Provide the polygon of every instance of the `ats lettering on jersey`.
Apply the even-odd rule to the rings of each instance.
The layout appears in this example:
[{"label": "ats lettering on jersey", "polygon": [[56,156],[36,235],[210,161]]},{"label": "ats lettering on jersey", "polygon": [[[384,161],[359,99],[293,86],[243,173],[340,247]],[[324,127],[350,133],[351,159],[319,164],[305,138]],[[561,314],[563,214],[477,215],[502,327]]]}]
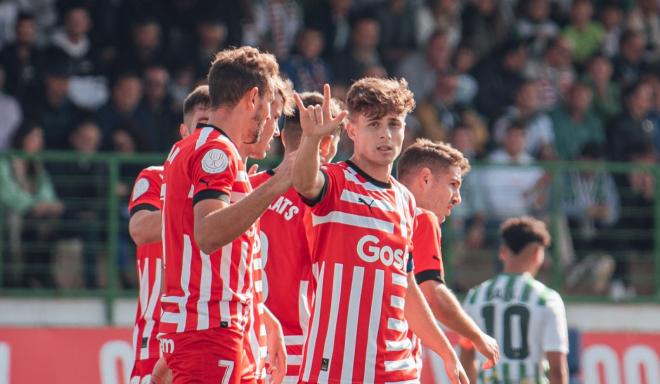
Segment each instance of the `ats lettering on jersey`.
[{"label": "ats lettering on jersey", "polygon": [[283,216],[285,220],[289,221],[296,215],[300,212],[300,208],[294,204],[291,200],[284,196],[280,196],[278,199],[269,206],[269,210],[274,211]]}]

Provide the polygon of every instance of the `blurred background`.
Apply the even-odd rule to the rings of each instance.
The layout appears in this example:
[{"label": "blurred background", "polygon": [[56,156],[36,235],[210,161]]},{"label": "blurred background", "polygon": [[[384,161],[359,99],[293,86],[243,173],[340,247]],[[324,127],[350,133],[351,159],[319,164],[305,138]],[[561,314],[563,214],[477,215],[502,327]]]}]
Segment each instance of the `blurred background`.
[{"label": "blurred background", "polygon": [[[127,201],[135,176],[146,165],[160,164],[178,134],[182,100],[196,85],[204,83],[209,64],[217,51],[230,46],[252,45],[275,54],[297,91],[319,91],[326,81],[341,98],[353,81],[364,76],[406,77],[418,105],[407,121],[406,142],[419,137],[448,141],[469,157],[474,169],[463,181],[463,201],[443,227],[443,251],[449,284],[459,295],[497,272],[497,227],[507,217],[526,214],[543,219],[552,230],[553,244],[540,279],[559,291],[566,301],[577,350],[571,365],[577,381],[582,356],[597,375],[582,375],[586,382],[660,383],[660,198],[658,155],[660,148],[660,0],[223,0],[109,0],[105,1],[5,0],[0,4],[0,326],[130,326],[134,313],[136,279],[134,248],[127,231]],[[589,353],[578,344],[609,344],[612,353]],[[278,163],[282,147],[275,144],[264,167]],[[337,159],[345,159],[351,152],[351,140],[344,138]],[[612,340],[637,340],[634,332],[646,332],[639,340],[623,346]],[[624,332],[601,341],[599,332]],[[3,345],[0,341],[0,384],[3,377]],[[14,338],[17,334],[0,330],[0,340]],[[8,382],[30,382],[7,373]],[[625,361],[625,354],[631,347],[637,354]],[[117,357],[127,352],[117,345]]]}]

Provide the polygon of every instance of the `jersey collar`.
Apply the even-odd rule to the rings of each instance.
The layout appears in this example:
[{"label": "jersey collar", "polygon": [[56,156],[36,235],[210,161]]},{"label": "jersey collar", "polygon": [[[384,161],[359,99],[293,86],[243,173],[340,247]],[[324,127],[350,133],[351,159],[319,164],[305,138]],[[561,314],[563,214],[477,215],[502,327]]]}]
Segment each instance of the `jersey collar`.
[{"label": "jersey collar", "polygon": [[352,168],[361,176],[371,183],[379,187],[384,188],[391,188],[392,184],[389,182],[383,182],[378,180],[374,178],[369,175],[350,160],[346,160],[345,162]]},{"label": "jersey collar", "polygon": [[235,145],[235,144],[232,140],[221,128],[211,124],[207,123],[197,123],[196,127],[197,129],[209,127],[214,129],[216,130],[226,137]]}]

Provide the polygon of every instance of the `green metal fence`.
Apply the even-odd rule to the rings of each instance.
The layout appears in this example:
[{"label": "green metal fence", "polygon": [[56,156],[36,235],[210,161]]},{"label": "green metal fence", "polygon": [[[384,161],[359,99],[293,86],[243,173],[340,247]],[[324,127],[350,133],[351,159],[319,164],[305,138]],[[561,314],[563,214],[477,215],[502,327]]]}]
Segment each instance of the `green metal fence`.
[{"label": "green metal fence", "polygon": [[[18,153],[5,153],[0,155],[2,161],[15,157],[34,159],[44,165],[66,209],[64,214],[54,221],[57,234],[49,237],[31,228],[39,239],[25,237],[26,229],[45,224],[43,219],[14,213],[11,201],[0,205],[0,295],[31,297],[98,297],[107,300],[107,319],[112,322],[111,303],[118,297],[134,297],[136,285],[134,247],[127,233],[127,202],[134,179],[141,168],[163,162],[164,154],[121,155],[117,154],[83,154],[67,152],[46,152],[33,157]],[[620,216],[632,224],[605,228],[605,235],[609,240],[607,249],[595,249],[597,254],[609,254],[611,259],[622,261],[629,267],[628,277],[637,294],[631,301],[660,302],[660,198],[660,182],[660,166],[641,164],[551,162],[536,165],[547,181],[545,203],[531,213],[546,219],[553,235],[553,243],[548,256],[551,261],[540,276],[570,301],[609,301],[609,296],[604,293],[569,287],[567,281],[578,262],[586,256],[576,250],[573,260],[565,261],[566,245],[582,236],[567,225],[562,203],[567,187],[565,175],[571,172],[610,172],[618,185],[641,184],[648,195],[639,207],[629,203],[621,204]],[[443,250],[448,281],[459,292],[493,274],[497,269],[496,221],[486,219],[484,237],[496,240],[484,241],[479,248],[466,247],[465,235],[457,224],[460,220],[469,221],[470,217],[456,213],[443,226]],[[490,193],[487,187],[488,172],[494,169],[522,170],[527,168],[476,164],[469,176],[472,184],[482,195]],[[24,274],[32,271],[40,271],[41,275],[54,275],[49,282],[42,284],[26,281]],[[25,255],[38,248],[45,252],[40,265],[26,263]],[[622,201],[635,201],[626,194],[640,192],[623,186],[619,191]],[[468,183],[466,178],[463,191],[466,204],[470,198],[466,195]],[[488,208],[482,214],[489,215]]]}]

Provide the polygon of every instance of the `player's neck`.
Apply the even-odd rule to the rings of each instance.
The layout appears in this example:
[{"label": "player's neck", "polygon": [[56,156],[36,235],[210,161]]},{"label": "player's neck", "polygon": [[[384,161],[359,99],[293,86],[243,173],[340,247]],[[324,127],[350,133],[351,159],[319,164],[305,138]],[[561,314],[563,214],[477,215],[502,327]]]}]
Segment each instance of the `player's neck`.
[{"label": "player's neck", "polygon": [[362,156],[356,153],[351,156],[350,161],[372,178],[380,182],[385,183],[389,183],[391,171],[392,171],[392,164],[385,165],[376,164],[367,160]]},{"label": "player's neck", "polygon": [[238,148],[242,158],[246,158],[246,154],[240,152],[240,146],[243,123],[244,120],[241,113],[235,108],[218,107],[218,109],[214,110],[208,120],[207,124],[220,128]]},{"label": "player's neck", "polygon": [[517,265],[509,264],[504,266],[504,268],[503,272],[507,274],[523,274],[528,273],[533,276],[535,276],[535,272],[529,266],[522,264],[524,265]]}]

